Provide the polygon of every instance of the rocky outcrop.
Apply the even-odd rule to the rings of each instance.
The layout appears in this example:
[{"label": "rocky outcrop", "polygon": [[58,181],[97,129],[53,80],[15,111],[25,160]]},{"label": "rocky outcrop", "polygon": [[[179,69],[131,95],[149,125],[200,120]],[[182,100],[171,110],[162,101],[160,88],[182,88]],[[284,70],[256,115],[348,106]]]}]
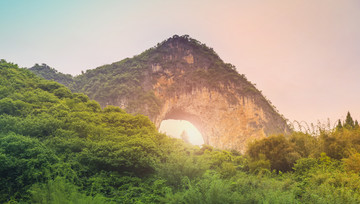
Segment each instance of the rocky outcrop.
[{"label": "rocky outcrop", "polygon": [[169,73],[163,75],[159,77],[153,87],[156,96],[162,101],[162,105],[158,115],[152,119],[158,128],[163,120],[170,119],[187,120],[197,127],[204,137],[204,142],[215,147],[223,149],[235,149],[244,153],[247,143],[255,139],[259,139],[271,134],[283,133],[290,132],[284,120],[262,96],[261,94],[251,95],[243,94],[236,91],[234,84],[227,86],[218,81],[220,89],[211,89],[206,86],[194,88],[189,91],[182,91],[175,90],[174,94],[166,94],[171,87],[175,84],[183,84],[178,86],[181,90],[185,85],[184,73],[178,77],[174,81],[174,77],[166,77]]},{"label": "rocky outcrop", "polygon": [[237,73],[231,65],[223,63],[213,50],[203,45],[199,49],[199,44],[195,41],[195,48],[191,41],[193,39],[185,39],[181,37],[170,39],[157,48],[162,52],[162,61],[151,64],[151,68],[147,73],[148,81],[152,81],[150,90],[161,103],[157,114],[153,115],[147,114],[159,129],[162,120],[173,119],[187,120],[197,127],[204,137],[204,142],[215,147],[223,149],[235,149],[243,152],[246,148],[246,144],[252,140],[261,138],[272,134],[289,132],[289,129],[285,121],[274,109],[262,95],[244,76]]},{"label": "rocky outcrop", "polygon": [[94,69],[74,78],[75,91],[84,92],[91,98],[99,101],[102,106],[113,105],[124,108],[131,113],[140,113],[146,115],[159,127],[161,122],[166,119],[178,119],[187,120],[194,124],[203,135],[205,143],[221,149],[235,149],[243,152],[246,148],[246,144],[252,140],[261,138],[273,134],[290,132],[285,121],[254,85],[247,80],[245,76],[238,73],[233,65],[224,63],[212,49],[196,40],[192,39],[187,36],[174,36],[139,55],[132,58]]},{"label": "rocky outcrop", "polygon": [[[266,111],[255,103],[255,99],[242,96],[236,96],[239,102],[234,104],[228,102],[220,92],[211,90],[204,88],[195,90],[191,92],[182,94],[168,98],[162,98],[164,102],[159,114],[154,121],[158,128],[161,122],[166,119],[178,119],[187,120],[196,126],[203,135],[205,143],[222,149],[234,149],[242,151],[245,150],[245,146],[250,140],[262,138],[271,133],[280,133],[286,131],[286,125],[282,121]],[[278,123],[278,126],[273,126],[273,122]]]}]

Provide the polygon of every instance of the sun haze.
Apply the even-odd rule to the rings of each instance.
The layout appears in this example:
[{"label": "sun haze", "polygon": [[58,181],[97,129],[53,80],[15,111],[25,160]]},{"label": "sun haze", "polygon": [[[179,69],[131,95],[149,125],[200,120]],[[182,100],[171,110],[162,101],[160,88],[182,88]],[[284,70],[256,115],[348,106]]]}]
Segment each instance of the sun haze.
[{"label": "sun haze", "polygon": [[160,126],[159,131],[167,134],[172,137],[181,139],[181,134],[185,133],[188,137],[188,142],[189,142],[194,145],[198,145],[200,146],[205,143],[204,142],[202,135],[196,127],[191,123],[185,120],[174,120],[170,119],[170,120],[163,120]]}]

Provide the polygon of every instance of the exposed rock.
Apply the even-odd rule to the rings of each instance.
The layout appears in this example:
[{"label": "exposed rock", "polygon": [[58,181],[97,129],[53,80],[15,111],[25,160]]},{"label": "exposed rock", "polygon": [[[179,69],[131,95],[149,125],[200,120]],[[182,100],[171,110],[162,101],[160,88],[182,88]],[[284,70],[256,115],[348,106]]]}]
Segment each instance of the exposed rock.
[{"label": "exposed rock", "polygon": [[157,88],[156,90],[162,90],[162,93],[155,91],[157,97],[161,98],[164,102],[159,115],[153,120],[157,127],[160,127],[160,123],[164,120],[169,119],[187,120],[196,126],[203,135],[205,143],[222,149],[235,149],[243,152],[248,142],[255,139],[259,139],[269,134],[286,132],[288,129],[282,118],[273,113],[268,111],[268,107],[264,109],[255,103],[255,98],[235,95],[236,98],[239,103],[231,103],[219,91],[211,90],[204,88],[194,90],[188,93],[182,93],[178,95],[169,97],[163,95],[166,85],[161,89]]},{"label": "exposed rock", "polygon": [[158,72],[162,70],[162,67],[161,66],[157,64],[153,64],[152,67],[152,72],[154,73]]},{"label": "exposed rock", "polygon": [[183,58],[187,63],[192,64],[194,63],[194,58],[192,54],[190,54],[183,57]]}]

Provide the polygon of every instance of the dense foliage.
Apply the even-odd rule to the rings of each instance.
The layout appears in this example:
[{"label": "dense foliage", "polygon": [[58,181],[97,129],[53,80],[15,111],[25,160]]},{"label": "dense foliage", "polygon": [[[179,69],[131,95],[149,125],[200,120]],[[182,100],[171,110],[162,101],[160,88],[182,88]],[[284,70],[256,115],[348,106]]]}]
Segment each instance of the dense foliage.
[{"label": "dense foliage", "polygon": [[329,131],[323,131],[316,137],[296,131],[289,136],[277,135],[250,143],[246,154],[242,155],[235,151],[218,150],[206,145],[197,147],[159,133],[147,117],[140,115],[130,115],[118,107],[110,106],[102,109],[98,103],[89,99],[86,95],[72,92],[61,84],[39,78],[28,70],[19,68],[15,65],[1,60],[0,65],[0,203],[30,203],[360,203],[360,129],[357,122],[348,114],[346,121],[340,121],[336,129]]}]

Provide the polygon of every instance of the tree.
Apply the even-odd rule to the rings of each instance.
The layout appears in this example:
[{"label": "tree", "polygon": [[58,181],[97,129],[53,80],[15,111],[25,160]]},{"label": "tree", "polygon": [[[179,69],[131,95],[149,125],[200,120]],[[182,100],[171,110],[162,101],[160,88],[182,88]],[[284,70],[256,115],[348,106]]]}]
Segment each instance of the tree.
[{"label": "tree", "polygon": [[287,171],[291,170],[296,160],[301,157],[299,153],[294,149],[294,145],[287,140],[284,135],[276,135],[256,141],[252,143],[248,146],[247,154],[254,160],[261,160],[260,154],[265,155],[265,159],[270,161],[271,168],[280,171]]},{"label": "tree", "polygon": [[355,125],[350,113],[351,112],[348,112],[346,118],[344,125],[344,127],[349,128],[347,129],[354,128]]},{"label": "tree", "polygon": [[311,136],[311,135],[300,132],[294,132],[288,137],[289,143],[290,141],[293,145],[294,150],[300,154],[300,156],[305,158],[310,156],[311,155],[313,156],[320,153],[319,151],[318,144],[319,146],[318,142],[315,137]]},{"label": "tree", "polygon": [[44,181],[50,176],[51,166],[58,162],[59,160],[52,150],[44,145],[37,139],[11,133],[7,134],[0,133],[0,203],[4,203],[12,197],[18,199],[28,194],[27,190],[33,183]]},{"label": "tree", "polygon": [[189,137],[186,131],[184,130],[183,130],[180,136],[182,140],[186,141],[185,142],[190,144]]},{"label": "tree", "polygon": [[338,123],[336,127],[337,130],[341,130],[343,127],[340,119],[339,118]]},{"label": "tree", "polygon": [[71,91],[67,88],[66,87],[63,87],[59,88],[54,91],[54,95],[60,98],[70,98],[72,95]]},{"label": "tree", "polygon": [[356,152],[352,154],[347,158],[343,159],[343,162],[345,170],[350,171],[354,171],[352,172],[359,173],[360,171],[360,154]]},{"label": "tree", "polygon": [[355,123],[354,128],[357,129],[359,128],[359,125],[357,120],[355,120]]}]

